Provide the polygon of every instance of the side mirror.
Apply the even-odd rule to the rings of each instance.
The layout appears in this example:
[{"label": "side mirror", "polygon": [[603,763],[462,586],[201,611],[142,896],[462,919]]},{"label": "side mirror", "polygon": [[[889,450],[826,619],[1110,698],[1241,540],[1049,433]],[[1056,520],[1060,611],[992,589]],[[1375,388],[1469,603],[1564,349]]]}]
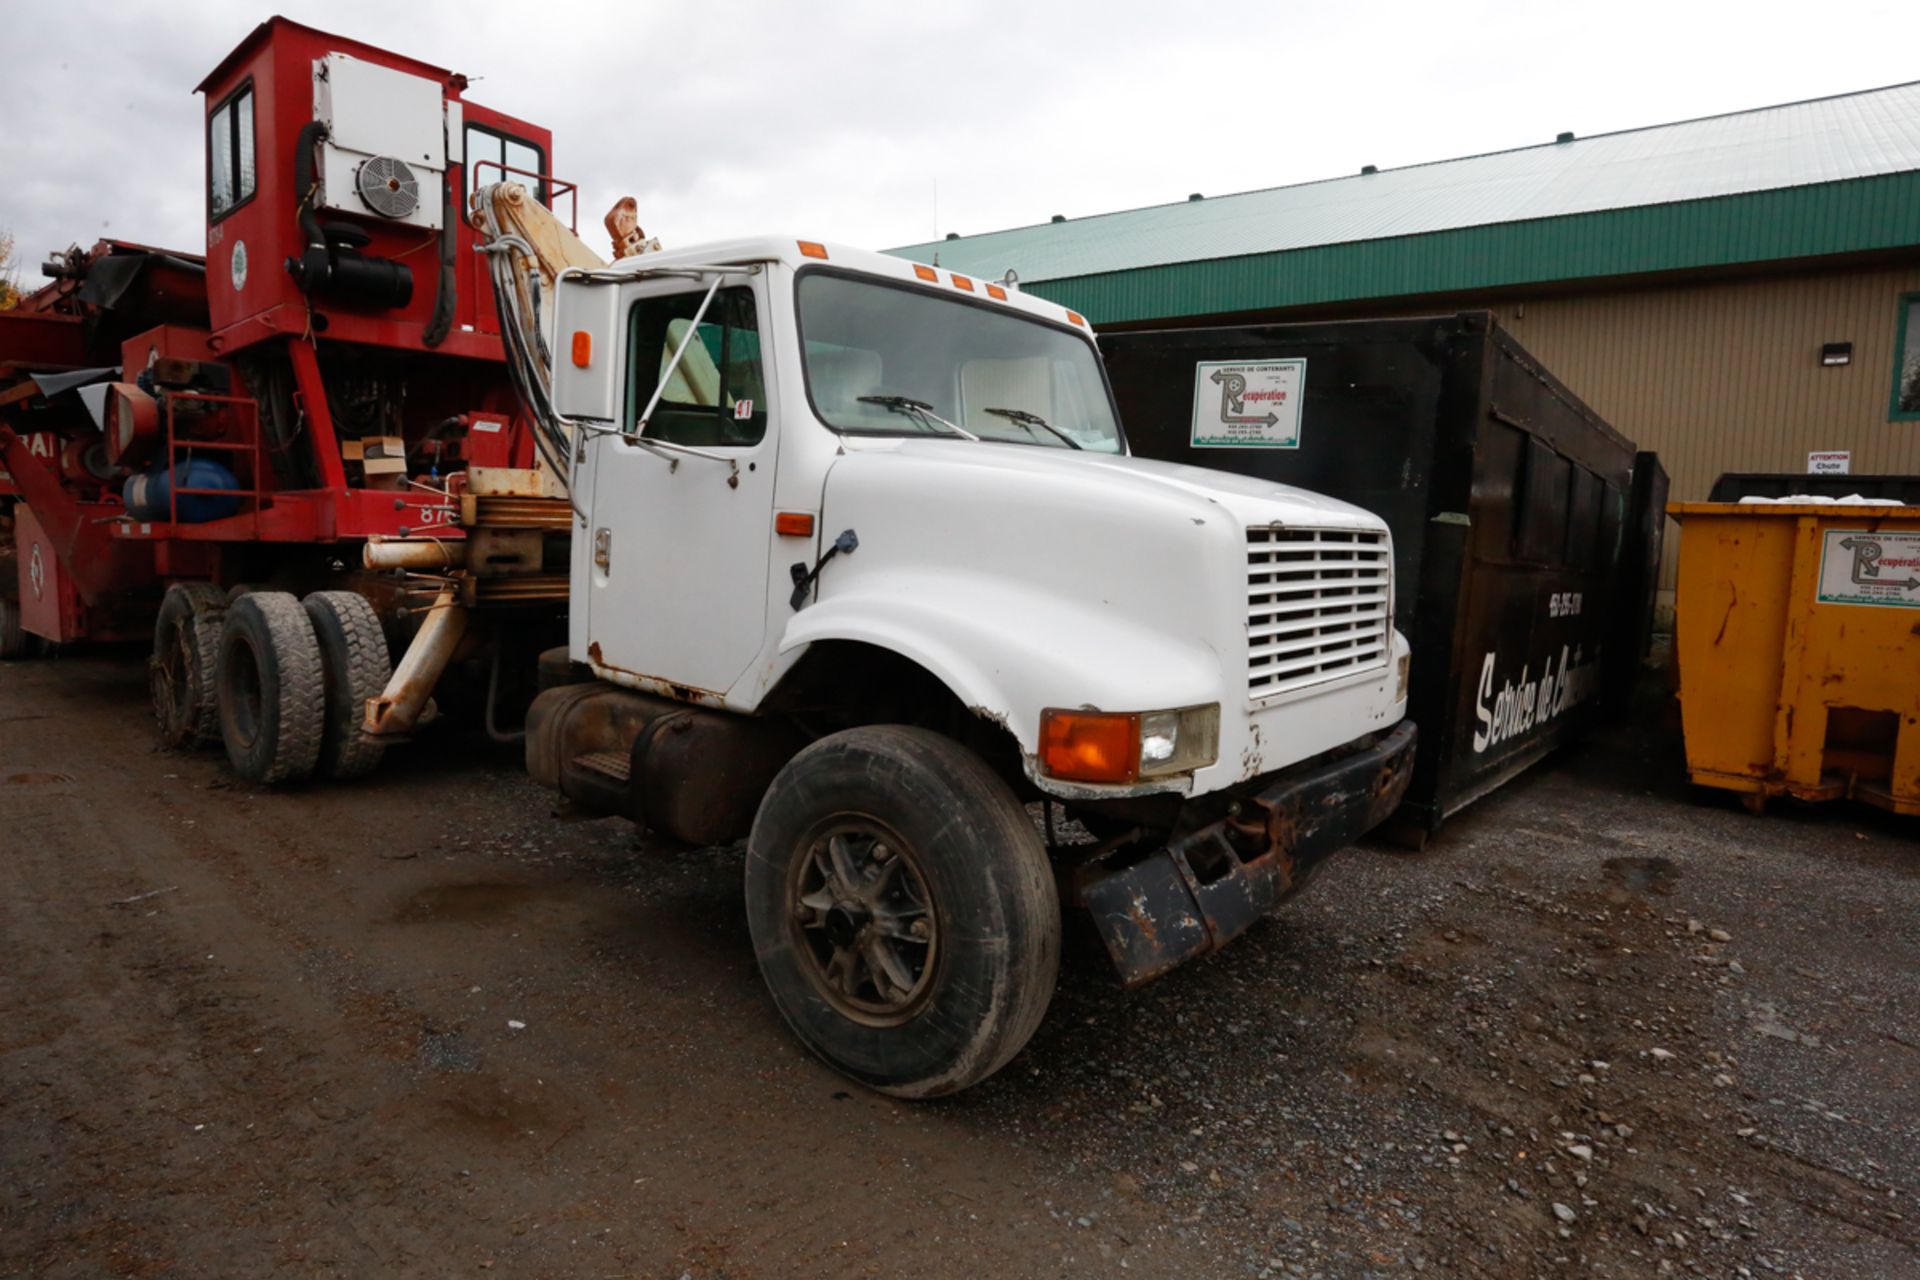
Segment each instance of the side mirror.
[{"label": "side mirror", "polygon": [[[554,293],[554,330],[547,339],[554,357],[553,398],[555,408],[563,417],[616,428],[621,407],[619,403],[619,305],[623,290],[612,283],[562,278]],[[585,363],[577,363],[571,354],[582,346],[585,350]],[[571,335],[583,332],[591,337],[577,347]]]}]

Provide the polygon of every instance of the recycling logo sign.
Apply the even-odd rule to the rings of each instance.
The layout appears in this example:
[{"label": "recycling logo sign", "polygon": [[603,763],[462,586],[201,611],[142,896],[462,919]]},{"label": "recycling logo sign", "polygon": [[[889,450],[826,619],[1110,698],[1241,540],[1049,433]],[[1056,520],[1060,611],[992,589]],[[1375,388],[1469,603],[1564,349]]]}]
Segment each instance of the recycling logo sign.
[{"label": "recycling logo sign", "polygon": [[1191,445],[1197,448],[1300,448],[1301,409],[1306,371],[1306,359],[1279,359],[1253,362],[1199,362],[1196,366]]},{"label": "recycling logo sign", "polygon": [[1818,603],[1920,608],[1920,533],[1875,531],[1863,529],[1828,529],[1824,534],[1817,598]]}]

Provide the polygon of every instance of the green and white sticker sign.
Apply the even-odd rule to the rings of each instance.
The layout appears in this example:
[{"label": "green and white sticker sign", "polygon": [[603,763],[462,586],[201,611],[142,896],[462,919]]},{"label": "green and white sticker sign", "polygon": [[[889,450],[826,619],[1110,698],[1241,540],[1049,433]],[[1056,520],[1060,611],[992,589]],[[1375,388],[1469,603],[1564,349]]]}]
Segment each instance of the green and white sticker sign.
[{"label": "green and white sticker sign", "polygon": [[1301,412],[1306,371],[1306,359],[1278,359],[1252,362],[1199,362],[1196,366],[1191,445],[1197,448],[1300,448]]},{"label": "green and white sticker sign", "polygon": [[1920,532],[1878,532],[1861,529],[1828,529],[1824,534],[1817,595],[1818,603],[1906,608],[1920,608]]}]

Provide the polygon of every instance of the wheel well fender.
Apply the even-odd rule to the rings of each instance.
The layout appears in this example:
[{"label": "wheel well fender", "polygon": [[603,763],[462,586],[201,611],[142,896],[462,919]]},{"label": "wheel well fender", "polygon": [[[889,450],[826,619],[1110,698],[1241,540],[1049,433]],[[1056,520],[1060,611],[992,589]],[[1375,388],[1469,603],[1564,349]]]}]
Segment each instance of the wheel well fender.
[{"label": "wheel well fender", "polygon": [[1013,592],[1004,599],[985,599],[978,593],[945,599],[920,591],[883,588],[835,596],[805,609],[791,621],[779,647],[783,657],[827,641],[855,642],[895,654],[931,674],[972,714],[1003,726],[1027,755],[1038,749],[1040,710],[1045,706],[1083,706],[1117,710],[1145,710],[1198,704],[1219,699],[1220,663],[1211,647],[1107,616],[1079,602]]}]

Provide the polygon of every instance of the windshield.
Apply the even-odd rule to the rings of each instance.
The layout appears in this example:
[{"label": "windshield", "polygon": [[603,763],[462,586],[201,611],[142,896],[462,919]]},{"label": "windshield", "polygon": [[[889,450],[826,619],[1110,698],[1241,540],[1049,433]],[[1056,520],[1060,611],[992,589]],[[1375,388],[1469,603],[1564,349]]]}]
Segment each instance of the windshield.
[{"label": "windshield", "polygon": [[1085,339],[1006,310],[933,295],[920,290],[816,271],[803,274],[798,285],[798,306],[808,382],[813,404],[825,423],[841,433],[965,437],[1045,447],[1119,453],[1122,442],[1095,351]]}]

